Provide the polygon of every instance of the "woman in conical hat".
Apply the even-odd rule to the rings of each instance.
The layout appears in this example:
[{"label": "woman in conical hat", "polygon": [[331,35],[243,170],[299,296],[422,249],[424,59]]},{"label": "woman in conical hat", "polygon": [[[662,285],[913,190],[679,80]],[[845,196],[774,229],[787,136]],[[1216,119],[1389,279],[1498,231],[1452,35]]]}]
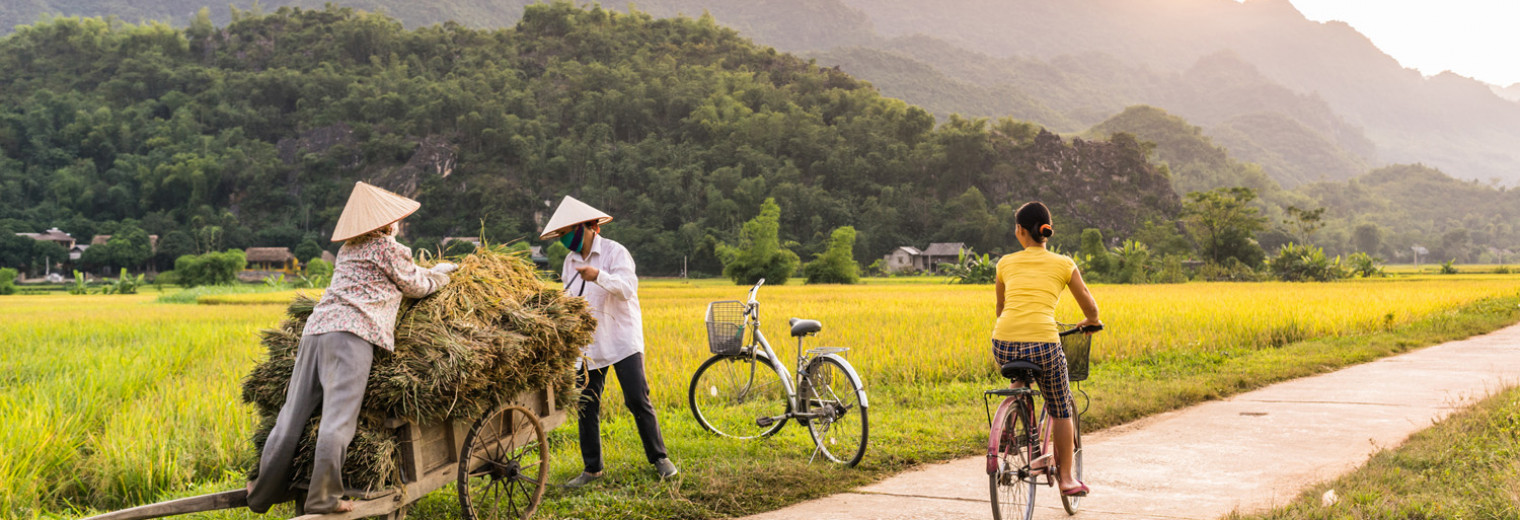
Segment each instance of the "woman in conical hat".
[{"label": "woman in conical hat", "polygon": [[321,417],[311,481],[304,502],[307,514],[351,511],[352,503],[341,500],[344,487],[341,476],[344,453],[354,434],[375,348],[393,349],[396,317],[402,297],[423,298],[445,285],[456,265],[444,263],[427,270],[412,262],[411,250],[393,239],[399,221],[419,209],[419,202],[358,181],[338,221],[331,241],[343,243],[335,262],[332,281],[306,322],[287,392],[287,397],[261,453],[259,478],[249,485],[248,507],[259,514],[292,497],[292,460],[305,424],[320,405]]},{"label": "woman in conical hat", "polygon": [[626,405],[634,417],[647,459],[662,478],[674,476],[678,470],[669,459],[649,395],[643,360],[644,342],[641,313],[637,292],[638,282],[633,258],[624,246],[600,235],[601,225],[612,220],[611,216],[567,195],[551,218],[540,237],[545,240],[557,238],[570,251],[562,268],[567,293],[585,298],[598,323],[593,340],[584,350],[587,361],[584,386],[579,409],[579,440],[584,466],[584,472],[567,483],[567,487],[580,488],[603,476],[599,422],[601,394],[609,368],[616,370]]}]

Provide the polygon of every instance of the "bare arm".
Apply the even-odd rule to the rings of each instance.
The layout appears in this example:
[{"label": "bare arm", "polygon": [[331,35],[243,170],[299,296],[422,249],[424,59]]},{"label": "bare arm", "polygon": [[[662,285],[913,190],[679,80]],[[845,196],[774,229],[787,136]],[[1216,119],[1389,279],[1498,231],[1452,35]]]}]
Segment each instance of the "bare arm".
[{"label": "bare arm", "polygon": [[1071,293],[1084,313],[1085,319],[1077,326],[1100,325],[1102,321],[1098,320],[1099,309],[1083,280],[1079,269],[1073,268],[1068,286]]},{"label": "bare arm", "polygon": [[1004,309],[1005,303],[1005,285],[999,274],[995,280],[995,288],[996,316],[1000,317]]}]

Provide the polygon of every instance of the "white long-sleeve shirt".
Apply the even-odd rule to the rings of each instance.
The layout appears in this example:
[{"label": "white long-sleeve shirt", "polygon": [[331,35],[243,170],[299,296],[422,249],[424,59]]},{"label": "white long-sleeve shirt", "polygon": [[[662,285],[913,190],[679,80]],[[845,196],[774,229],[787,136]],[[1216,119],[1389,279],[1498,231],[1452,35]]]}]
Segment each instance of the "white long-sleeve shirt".
[{"label": "white long-sleeve shirt", "polygon": [[[561,280],[566,280],[566,293],[573,296],[582,296],[587,300],[597,323],[593,341],[583,350],[589,360],[589,369],[594,370],[606,367],[644,350],[641,308],[638,298],[638,281],[632,256],[624,246],[597,234],[586,257],[572,251],[563,264]],[[590,265],[600,271],[595,282],[586,282],[575,268]]]}]

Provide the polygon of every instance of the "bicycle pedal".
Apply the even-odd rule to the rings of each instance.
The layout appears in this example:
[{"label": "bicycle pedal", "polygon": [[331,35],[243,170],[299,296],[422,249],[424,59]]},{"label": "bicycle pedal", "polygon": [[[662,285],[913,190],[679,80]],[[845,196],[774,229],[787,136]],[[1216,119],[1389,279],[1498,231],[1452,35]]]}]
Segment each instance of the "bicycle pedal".
[{"label": "bicycle pedal", "polygon": [[756,425],[763,428],[772,426],[776,422],[775,418],[766,416],[756,418]]}]

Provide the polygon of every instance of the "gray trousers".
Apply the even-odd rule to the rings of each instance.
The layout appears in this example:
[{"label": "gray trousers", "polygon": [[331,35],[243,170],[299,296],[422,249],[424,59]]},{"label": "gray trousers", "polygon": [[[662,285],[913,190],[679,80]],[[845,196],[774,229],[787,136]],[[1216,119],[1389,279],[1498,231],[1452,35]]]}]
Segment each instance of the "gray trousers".
[{"label": "gray trousers", "polygon": [[355,433],[358,417],[374,354],[374,346],[346,331],[302,336],[284,404],[262,451],[259,475],[248,498],[249,510],[262,514],[273,505],[293,498],[291,487],[292,461],[308,420],[320,405],[322,411],[317,440],[313,472],[305,503],[306,513],[323,513],[335,510],[345,489],[342,479],[342,467],[346,450]]}]

